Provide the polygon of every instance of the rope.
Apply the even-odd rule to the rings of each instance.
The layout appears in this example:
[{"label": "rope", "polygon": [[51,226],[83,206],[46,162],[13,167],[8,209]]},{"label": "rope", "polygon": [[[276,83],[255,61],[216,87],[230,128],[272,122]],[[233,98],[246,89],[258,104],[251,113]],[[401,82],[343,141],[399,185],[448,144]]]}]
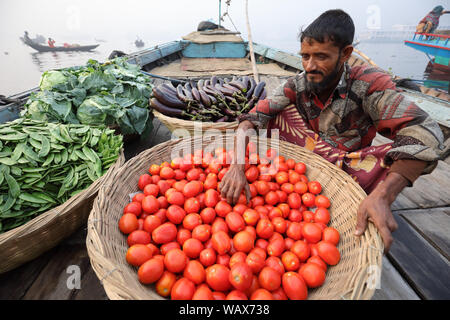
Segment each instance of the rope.
[{"label": "rope", "polygon": [[255,56],[253,48],[253,43],[252,39],[250,23],[249,24],[248,5],[248,0],[246,0],[246,21],[248,33],[248,38],[250,53],[251,60],[253,71],[254,78],[257,84],[258,83],[260,82],[258,70],[256,65]]},{"label": "rope", "polygon": [[239,32],[236,26],[231,18],[231,16],[229,14],[229,9],[231,2],[231,0],[227,0],[226,2],[227,8],[225,13],[221,16],[220,21],[223,21],[224,23],[224,17],[227,16],[232,24],[236,32]]}]

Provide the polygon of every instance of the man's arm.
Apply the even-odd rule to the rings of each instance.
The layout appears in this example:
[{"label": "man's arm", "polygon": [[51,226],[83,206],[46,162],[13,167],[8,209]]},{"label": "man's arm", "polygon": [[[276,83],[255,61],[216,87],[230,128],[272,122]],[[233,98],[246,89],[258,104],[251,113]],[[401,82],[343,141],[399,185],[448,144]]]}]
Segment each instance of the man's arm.
[{"label": "man's arm", "polygon": [[389,75],[379,72],[370,76],[370,72],[366,71],[370,79],[366,97],[364,98],[363,107],[375,123],[378,133],[394,141],[392,148],[385,156],[384,163],[390,167],[387,178],[361,203],[358,213],[356,235],[361,235],[365,230],[368,219],[374,222],[381,234],[385,247],[385,252],[389,251],[392,241],[391,232],[395,231],[397,225],[391,211],[390,206],[402,190],[407,186],[411,186],[420,175],[431,172],[448,147],[444,148],[443,134],[436,122],[431,119],[427,113],[422,110],[405,96],[396,87]]}]

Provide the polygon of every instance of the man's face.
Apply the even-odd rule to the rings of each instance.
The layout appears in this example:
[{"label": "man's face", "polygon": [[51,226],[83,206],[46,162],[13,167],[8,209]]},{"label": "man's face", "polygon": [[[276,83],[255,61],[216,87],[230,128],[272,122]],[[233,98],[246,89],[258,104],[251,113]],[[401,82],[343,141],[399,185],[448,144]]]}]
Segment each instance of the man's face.
[{"label": "man's face", "polygon": [[319,93],[329,88],[333,84],[338,81],[343,64],[341,50],[330,41],[326,41],[323,43],[313,40],[315,39],[305,38],[301,44],[301,53],[303,67],[306,73],[306,80],[308,88],[314,92]]}]

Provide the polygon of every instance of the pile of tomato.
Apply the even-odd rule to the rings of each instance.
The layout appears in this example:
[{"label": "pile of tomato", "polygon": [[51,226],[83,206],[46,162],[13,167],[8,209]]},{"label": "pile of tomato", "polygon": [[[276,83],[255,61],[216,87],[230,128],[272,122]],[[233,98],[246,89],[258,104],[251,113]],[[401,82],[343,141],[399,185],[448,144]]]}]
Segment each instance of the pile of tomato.
[{"label": "pile of tomato", "polygon": [[231,205],[221,196],[219,185],[228,169],[233,152],[218,147],[212,153],[200,151],[159,165],[153,163],[147,173],[139,177],[138,186],[140,191],[124,209],[119,224],[120,231],[127,236],[128,249],[125,260],[137,269],[138,280],[145,285],[154,284],[157,293],[163,297],[179,300],[264,300],[307,299],[308,289],[320,287],[324,283],[328,266],[337,264],[341,258],[337,247],[340,236],[335,228],[330,227],[329,199],[321,194],[322,186],[318,181],[309,181],[306,175],[306,164],[277,155],[273,149],[269,149],[263,158],[258,155],[250,143],[247,149],[245,174],[250,187],[251,199],[248,203],[244,190],[235,206]]}]

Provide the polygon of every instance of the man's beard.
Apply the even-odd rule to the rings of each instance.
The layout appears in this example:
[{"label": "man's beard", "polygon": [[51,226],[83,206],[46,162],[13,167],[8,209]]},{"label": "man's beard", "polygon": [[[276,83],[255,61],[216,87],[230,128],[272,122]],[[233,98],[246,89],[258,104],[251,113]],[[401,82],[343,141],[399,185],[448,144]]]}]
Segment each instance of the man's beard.
[{"label": "man's beard", "polygon": [[322,81],[317,83],[309,81],[308,78],[308,74],[319,74],[323,76],[323,74],[322,73],[318,71],[310,73],[306,73],[305,77],[306,81],[306,89],[316,94],[319,94],[330,87],[336,80],[340,73],[341,69],[339,65],[340,56],[339,54],[339,58],[334,69],[333,70],[328,76],[324,77]]}]

